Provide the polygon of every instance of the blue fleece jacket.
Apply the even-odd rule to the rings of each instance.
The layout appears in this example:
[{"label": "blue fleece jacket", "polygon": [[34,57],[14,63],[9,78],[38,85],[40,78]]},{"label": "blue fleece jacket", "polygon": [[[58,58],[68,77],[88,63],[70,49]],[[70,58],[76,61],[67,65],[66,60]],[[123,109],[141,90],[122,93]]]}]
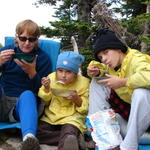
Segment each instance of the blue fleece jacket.
[{"label": "blue fleece jacket", "polygon": [[[37,55],[36,65],[36,69],[37,73],[34,77],[35,78],[30,79],[26,73],[22,70],[20,66],[17,65],[13,59],[13,58],[11,59],[1,66],[0,67],[1,77],[1,81],[0,82],[3,88],[6,95],[9,96],[18,97],[22,92],[26,90],[30,90],[37,95],[37,93],[39,89],[41,86],[41,78],[48,75],[50,72],[51,74],[51,65],[49,57],[45,52],[38,48],[37,49],[32,51],[31,53],[33,53],[36,55]],[[15,52],[20,53],[21,53],[21,51],[18,47],[10,46],[12,45],[5,47],[0,49],[0,51],[2,51],[8,49],[14,49]]]}]

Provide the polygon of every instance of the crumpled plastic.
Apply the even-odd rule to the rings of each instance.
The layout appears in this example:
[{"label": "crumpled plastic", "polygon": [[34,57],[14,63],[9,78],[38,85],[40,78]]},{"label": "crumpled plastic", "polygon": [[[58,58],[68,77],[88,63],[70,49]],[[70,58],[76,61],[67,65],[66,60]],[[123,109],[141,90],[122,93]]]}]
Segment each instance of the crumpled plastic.
[{"label": "crumpled plastic", "polygon": [[97,112],[88,116],[87,116],[86,120],[86,124],[88,128],[91,132],[91,135],[96,144],[95,150],[107,150],[113,148],[121,144],[122,138],[120,132],[120,127],[118,122],[115,116],[116,116],[116,114],[113,109],[105,109],[107,110],[99,111]]}]

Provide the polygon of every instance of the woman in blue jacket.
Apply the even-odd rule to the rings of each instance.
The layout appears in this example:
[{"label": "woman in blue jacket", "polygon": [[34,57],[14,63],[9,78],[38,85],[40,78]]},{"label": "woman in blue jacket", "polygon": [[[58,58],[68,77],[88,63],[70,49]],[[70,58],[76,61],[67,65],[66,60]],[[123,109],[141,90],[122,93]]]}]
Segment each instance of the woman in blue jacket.
[{"label": "woman in blue jacket", "polygon": [[[51,67],[49,58],[47,54],[38,47],[38,39],[40,35],[40,30],[37,24],[31,20],[22,20],[16,27],[16,31],[15,46],[11,45],[0,49],[0,61],[1,81],[0,79],[1,87],[0,110],[0,121],[7,122],[13,122],[20,121],[21,125],[21,128],[23,139],[21,150],[39,150],[40,148],[38,141],[35,136],[36,136],[37,123],[38,117],[38,110],[37,112],[38,100],[37,94],[38,90],[41,85],[41,78],[48,75],[51,71]],[[35,56],[34,60],[29,62],[23,58],[22,60],[17,57],[18,53],[26,54]]]}]

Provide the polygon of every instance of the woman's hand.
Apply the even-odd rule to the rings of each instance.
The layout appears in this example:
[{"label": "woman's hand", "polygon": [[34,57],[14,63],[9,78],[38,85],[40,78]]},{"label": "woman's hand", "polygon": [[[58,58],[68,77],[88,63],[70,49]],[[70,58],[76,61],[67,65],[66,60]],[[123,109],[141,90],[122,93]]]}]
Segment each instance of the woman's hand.
[{"label": "woman's hand", "polygon": [[98,76],[100,73],[99,68],[98,68],[95,66],[89,66],[87,69],[87,73],[92,76]]},{"label": "woman's hand", "polygon": [[100,80],[96,82],[100,83],[104,83],[107,87],[114,89],[120,88],[125,86],[128,79],[129,78],[120,78],[117,76],[105,74],[106,77],[108,77],[108,79]]},{"label": "woman's hand", "polygon": [[35,76],[37,72],[36,71],[36,63],[37,55],[32,63],[28,63],[28,62],[22,59],[21,61],[17,59],[14,59],[15,62],[21,67],[24,72],[28,74],[29,78],[31,79]]},{"label": "woman's hand", "polygon": [[13,49],[10,49],[2,51],[0,53],[0,66],[4,64],[11,58],[12,58],[12,55],[15,54]]},{"label": "woman's hand", "polygon": [[41,83],[44,87],[45,92],[48,93],[50,90],[50,84],[51,82],[49,77],[43,77],[41,81]]},{"label": "woman's hand", "polygon": [[79,108],[82,104],[82,100],[76,91],[74,91],[71,93],[72,94],[67,97],[65,97],[65,99],[72,100]]}]

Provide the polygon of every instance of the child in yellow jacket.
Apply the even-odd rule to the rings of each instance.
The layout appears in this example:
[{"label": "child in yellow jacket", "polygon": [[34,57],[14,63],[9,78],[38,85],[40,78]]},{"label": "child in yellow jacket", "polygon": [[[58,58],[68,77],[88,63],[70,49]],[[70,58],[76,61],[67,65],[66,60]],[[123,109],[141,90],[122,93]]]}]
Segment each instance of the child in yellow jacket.
[{"label": "child in yellow jacket", "polygon": [[60,54],[58,57],[56,68],[56,72],[52,73],[46,77],[42,78],[42,86],[39,90],[38,96],[45,101],[45,105],[46,105],[44,113],[39,124],[37,135],[41,144],[58,145],[58,150],[76,150],[80,149],[86,146],[78,143],[82,133],[86,130],[85,123],[85,118],[87,114],[88,108],[88,98],[89,80],[81,75],[78,74],[79,68],[84,60],[83,56],[72,51],[68,51]]},{"label": "child in yellow jacket", "polygon": [[150,72],[150,55],[143,54],[139,51],[128,47],[123,43],[119,40],[115,33],[107,29],[101,29],[97,34],[93,45],[95,57],[98,61],[91,61],[87,69],[88,74],[93,78],[91,82],[89,96],[89,110],[88,115],[92,114],[100,110],[106,109],[112,107],[117,113],[119,122],[121,127],[125,128],[127,122],[127,129],[125,134],[123,134],[123,141],[117,146],[108,150],[138,150],[138,144],[150,139],[150,136],[142,137],[150,125]]}]

